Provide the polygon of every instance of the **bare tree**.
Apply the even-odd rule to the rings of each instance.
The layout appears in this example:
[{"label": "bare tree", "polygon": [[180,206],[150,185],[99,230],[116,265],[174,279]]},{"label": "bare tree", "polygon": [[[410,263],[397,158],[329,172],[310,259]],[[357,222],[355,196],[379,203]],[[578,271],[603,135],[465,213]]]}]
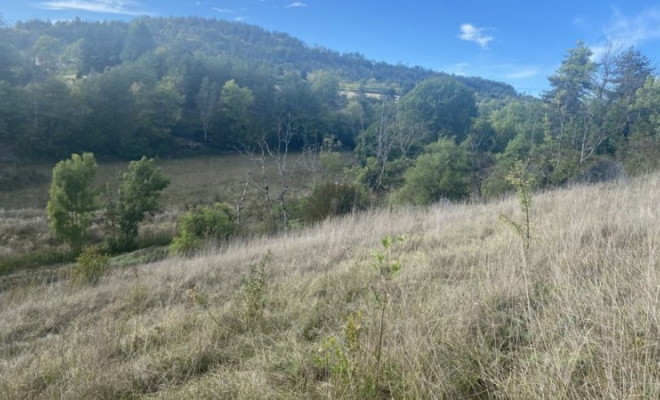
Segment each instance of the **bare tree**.
[{"label": "bare tree", "polygon": [[316,179],[317,175],[322,169],[320,157],[322,149],[322,144],[319,144],[317,140],[311,141],[308,139],[307,135],[302,135],[303,143],[304,143],[302,152],[300,158],[300,162],[305,169],[310,172],[311,176],[312,185],[316,185]]},{"label": "bare tree", "polygon": [[289,191],[289,184],[292,176],[302,157],[299,157],[290,168],[288,162],[288,158],[289,148],[292,140],[297,133],[299,128],[295,118],[288,114],[286,120],[279,119],[277,131],[277,145],[272,148],[266,140],[262,140],[261,145],[262,149],[266,149],[267,152],[277,165],[281,188],[278,198],[282,212],[284,230],[289,230],[289,216],[286,204],[286,197]]},{"label": "bare tree", "polygon": [[249,187],[251,183],[252,178],[251,173],[252,173],[253,157],[246,162],[247,170],[242,192],[236,203],[236,223],[240,226],[242,222],[241,217],[243,206],[246,200]]},{"label": "bare tree", "polygon": [[396,121],[396,108],[391,106],[390,110],[386,108],[386,99],[382,100],[380,121],[377,136],[376,158],[380,167],[380,170],[377,181],[378,186],[381,186],[385,172],[386,166],[390,155],[395,143],[393,131]]},{"label": "bare tree", "polygon": [[[237,201],[237,218],[240,218],[240,214],[243,208],[243,205],[247,198],[247,195],[250,185],[254,184],[259,189],[263,192],[267,207],[271,218],[274,216],[274,212],[270,190],[270,182],[266,170],[266,161],[267,159],[265,143],[265,134],[261,140],[257,141],[256,144],[249,144],[239,143],[241,147],[234,147],[236,151],[247,158],[247,171],[242,193]],[[255,165],[260,172],[261,178],[261,183],[253,182],[252,173],[252,169]]]}]

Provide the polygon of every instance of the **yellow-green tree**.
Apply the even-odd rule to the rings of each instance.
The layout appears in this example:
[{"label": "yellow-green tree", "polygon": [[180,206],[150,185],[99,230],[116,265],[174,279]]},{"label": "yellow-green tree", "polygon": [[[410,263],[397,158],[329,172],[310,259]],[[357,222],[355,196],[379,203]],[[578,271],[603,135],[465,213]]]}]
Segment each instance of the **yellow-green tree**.
[{"label": "yellow-green tree", "polygon": [[73,154],[71,159],[61,161],[54,167],[52,181],[49,192],[50,199],[47,205],[47,211],[50,227],[57,236],[68,243],[74,252],[79,252],[84,243],[87,230],[91,222],[91,217],[98,208],[96,199],[98,192],[93,186],[93,181],[98,168],[94,155],[90,153],[84,153],[83,155]]}]

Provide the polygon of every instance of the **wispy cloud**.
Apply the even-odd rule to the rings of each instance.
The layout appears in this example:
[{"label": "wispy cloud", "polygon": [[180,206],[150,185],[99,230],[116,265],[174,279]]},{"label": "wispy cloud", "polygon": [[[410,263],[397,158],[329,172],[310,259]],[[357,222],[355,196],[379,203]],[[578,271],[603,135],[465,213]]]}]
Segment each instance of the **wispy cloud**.
[{"label": "wispy cloud", "polygon": [[297,2],[292,3],[284,7],[288,8],[292,8],[307,7],[307,4],[306,4],[302,2],[297,1]]},{"label": "wispy cloud", "polygon": [[142,15],[153,15],[153,13],[146,10],[139,2],[131,0],[61,0],[57,1],[45,1],[36,4],[38,8],[50,10],[70,10],[91,12],[95,13],[116,14],[137,16]]},{"label": "wispy cloud", "polygon": [[602,32],[605,37],[604,41],[596,45],[590,46],[594,54],[594,58],[599,59],[607,52],[608,48],[616,48],[621,49],[633,46],[637,46],[649,41],[660,40],[660,7],[655,7],[645,10],[634,16],[627,16],[615,9],[612,17]]},{"label": "wispy cloud", "polygon": [[533,77],[539,74],[539,68],[535,67],[512,67],[510,72],[504,74],[505,78],[513,80],[522,79]]},{"label": "wispy cloud", "polygon": [[211,9],[219,13],[235,14],[235,11],[228,9],[226,9],[214,7]]},{"label": "wispy cloud", "polygon": [[235,18],[234,17],[234,21],[241,22],[243,22],[250,18],[247,16],[239,16]]},{"label": "wispy cloud", "polygon": [[487,49],[489,43],[495,39],[493,36],[490,36],[483,33],[484,29],[482,28],[478,28],[471,24],[465,23],[460,26],[460,32],[459,38],[466,41],[471,41],[476,43],[480,45],[482,49]]},{"label": "wispy cloud", "polygon": [[491,64],[487,65],[481,64],[474,65],[467,62],[462,62],[449,66],[446,70],[451,73],[462,76],[482,76],[494,79],[511,81],[516,80],[522,80],[534,77],[541,73],[541,68],[533,65],[521,65],[513,63]]}]

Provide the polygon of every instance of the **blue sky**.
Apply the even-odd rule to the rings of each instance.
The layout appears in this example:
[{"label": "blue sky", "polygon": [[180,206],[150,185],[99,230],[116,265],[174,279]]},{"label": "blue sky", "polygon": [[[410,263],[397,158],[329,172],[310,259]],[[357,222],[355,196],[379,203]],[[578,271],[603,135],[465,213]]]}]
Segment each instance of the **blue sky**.
[{"label": "blue sky", "polygon": [[129,19],[138,15],[167,16],[186,16],[193,15],[241,21],[288,33],[312,45],[320,45],[343,52],[359,52],[372,59],[425,67],[457,74],[480,76],[510,83],[520,91],[535,94],[547,88],[547,78],[559,65],[568,48],[581,39],[599,53],[608,40],[623,47],[634,45],[657,64],[660,58],[660,5],[657,1],[635,0],[624,1],[576,0],[535,1],[531,0],[446,0],[442,1],[420,0],[379,1],[373,0],[40,0],[0,0],[0,10],[9,22],[34,18],[61,19],[79,16],[84,19]]}]

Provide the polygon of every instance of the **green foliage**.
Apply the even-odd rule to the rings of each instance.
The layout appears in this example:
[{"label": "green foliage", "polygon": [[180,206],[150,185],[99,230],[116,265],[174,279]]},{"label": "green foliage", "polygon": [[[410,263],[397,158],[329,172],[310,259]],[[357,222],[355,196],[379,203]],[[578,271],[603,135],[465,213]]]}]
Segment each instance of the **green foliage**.
[{"label": "green foliage", "polygon": [[341,336],[332,335],[325,338],[321,344],[314,357],[314,363],[325,371],[325,374],[329,381],[338,387],[346,387],[357,381],[360,373],[364,374],[370,372],[364,370],[366,366],[360,365],[361,338],[363,333],[362,324],[362,312],[358,311],[347,317],[342,332]]},{"label": "green foliage", "polygon": [[78,257],[75,265],[71,272],[71,279],[74,283],[81,284],[95,284],[107,271],[109,265],[110,259],[103,247],[99,246],[87,246]]},{"label": "green foliage", "polygon": [[411,125],[421,121],[425,126],[427,133],[426,143],[451,135],[456,135],[457,141],[461,142],[469,131],[473,117],[478,114],[473,91],[454,78],[444,77],[446,78],[433,78],[420,83],[400,100],[400,105],[406,125]]},{"label": "green foliage", "polygon": [[98,207],[96,200],[98,192],[93,186],[93,182],[98,166],[92,153],[84,153],[83,155],[73,154],[70,160],[59,161],[53,170],[53,177],[49,193],[50,197],[47,208],[50,227],[58,237],[68,242],[74,252],[80,251],[85,240],[86,232],[91,223],[91,217]]},{"label": "green foliage", "polygon": [[307,222],[316,222],[321,221],[331,216],[347,214],[357,210],[361,210],[366,208],[368,204],[367,194],[358,185],[332,182],[327,182],[316,186],[307,200],[305,206],[303,219]]},{"label": "green foliage", "polygon": [[373,193],[382,194],[392,191],[402,186],[405,183],[404,174],[411,164],[410,160],[401,158],[394,161],[389,161],[381,164],[376,158],[371,157],[366,160],[366,165],[358,171],[356,181]]},{"label": "green foliage", "polygon": [[239,86],[234,79],[226,82],[221,90],[220,97],[220,107],[223,118],[222,125],[214,131],[222,132],[222,136],[216,138],[216,146],[221,145],[225,146],[240,141],[251,140],[252,131],[251,127],[254,122],[254,116],[252,109],[255,101],[252,90],[246,87]]},{"label": "green foliage", "polygon": [[380,376],[380,365],[382,352],[385,327],[385,314],[390,301],[391,281],[398,275],[402,268],[402,264],[400,260],[394,258],[392,252],[394,243],[401,243],[406,240],[406,236],[399,236],[395,238],[388,236],[381,239],[383,249],[380,251],[375,251],[372,255],[376,261],[373,266],[377,274],[375,283],[373,289],[374,296],[380,308],[380,322],[378,336],[378,341],[376,351],[376,386],[378,386],[378,380]]},{"label": "green foliage", "polygon": [[415,166],[407,171],[405,175],[405,184],[397,195],[400,201],[406,201],[422,205],[429,204],[444,198],[452,200],[460,200],[469,194],[469,167],[467,154],[463,147],[457,146],[452,139],[440,139],[439,141],[426,147],[426,152],[415,160]]},{"label": "green foliage", "polygon": [[152,214],[159,210],[160,193],[169,185],[170,181],[156,165],[155,160],[144,157],[138,161],[133,161],[129,164],[128,171],[121,175],[116,203],[109,202],[106,213],[111,232],[109,243],[112,250],[123,250],[132,248],[138,235],[138,224],[144,220],[145,214]]},{"label": "green foliage", "polygon": [[267,273],[266,268],[272,261],[272,254],[269,250],[259,263],[250,266],[248,274],[243,283],[243,296],[244,314],[247,326],[252,327],[262,318],[264,309],[266,308],[268,302],[267,283]]},{"label": "green foliage", "polygon": [[128,30],[121,54],[121,60],[134,61],[144,54],[152,50],[155,46],[153,36],[145,21],[137,19],[137,20],[132,21]]},{"label": "green foliage", "polygon": [[226,203],[217,203],[212,206],[204,205],[195,207],[182,215],[179,221],[179,233],[174,239],[170,247],[173,252],[181,254],[187,253],[199,248],[206,240],[226,240],[236,233],[237,227],[235,221],[235,211],[232,206]]},{"label": "green foliage", "polygon": [[523,218],[517,221],[503,214],[500,214],[500,219],[514,231],[521,239],[525,255],[529,250],[532,237],[532,224],[531,220],[532,200],[532,189],[534,184],[534,180],[529,174],[524,164],[519,161],[514,166],[507,178],[510,184],[515,187]]}]

